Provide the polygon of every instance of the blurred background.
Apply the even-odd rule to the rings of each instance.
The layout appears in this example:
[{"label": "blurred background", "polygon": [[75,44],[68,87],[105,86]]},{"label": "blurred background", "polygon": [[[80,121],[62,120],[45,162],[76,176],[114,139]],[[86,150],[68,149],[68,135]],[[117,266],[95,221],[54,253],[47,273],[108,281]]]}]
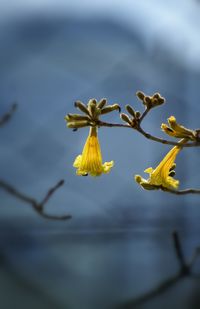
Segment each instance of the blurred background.
[{"label": "blurred background", "polygon": [[[175,228],[180,233],[186,257],[190,258],[194,247],[200,244],[200,197],[190,195],[182,197],[169,195],[162,192],[150,192],[142,190],[134,181],[134,173],[143,175],[143,170],[158,163],[170,148],[147,140],[134,131],[114,128],[100,128],[99,135],[104,161],[115,160],[115,165],[110,174],[96,178],[76,176],[72,165],[75,157],[80,154],[88,134],[88,127],[74,132],[65,126],[64,115],[75,112],[74,103],[78,99],[86,103],[91,98],[101,99],[105,96],[110,104],[119,103],[124,111],[125,104],[130,104],[140,111],[143,107],[134,95],[138,89],[150,95],[158,91],[166,98],[166,104],[154,110],[144,121],[144,128],[156,136],[164,137],[159,126],[171,115],[175,115],[178,121],[191,128],[199,128],[200,42],[200,5],[198,0],[171,0],[167,1],[149,0],[109,0],[94,1],[88,0],[52,0],[0,2],[0,116],[8,111],[12,102],[18,102],[18,108],[11,120],[0,131],[0,164],[1,178],[26,194],[41,200],[49,188],[62,178],[66,184],[56,192],[44,209],[50,214],[72,214],[72,219],[68,221],[53,221],[42,219],[31,207],[0,190],[0,309],[18,308],[87,309],[125,308],[124,303],[145,293],[178,271],[178,265],[170,235]],[[186,278],[160,295],[140,304],[137,308],[165,308],[200,309],[200,284],[198,278]],[[177,176],[182,188],[199,187],[199,148],[183,150],[177,159]],[[112,122],[119,122],[119,116],[116,111],[103,118]],[[196,262],[194,271],[198,274],[200,263]]]}]

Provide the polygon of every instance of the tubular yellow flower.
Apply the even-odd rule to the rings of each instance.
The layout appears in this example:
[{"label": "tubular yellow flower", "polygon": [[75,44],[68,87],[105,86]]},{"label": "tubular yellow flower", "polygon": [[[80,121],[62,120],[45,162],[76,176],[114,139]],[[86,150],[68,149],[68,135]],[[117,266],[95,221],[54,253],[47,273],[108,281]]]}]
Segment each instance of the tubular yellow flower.
[{"label": "tubular yellow flower", "polygon": [[196,138],[195,133],[196,132],[190,129],[186,128],[183,126],[177,123],[176,119],[174,116],[170,116],[168,119],[168,123],[169,125],[162,123],[161,128],[164,132],[170,136],[178,138],[186,138],[190,140],[195,140]]},{"label": "tubular yellow flower", "polygon": [[85,176],[89,174],[92,176],[99,176],[103,173],[109,173],[114,164],[114,162],[113,161],[102,163],[102,158],[100,146],[98,139],[97,132],[97,128],[95,127],[90,127],[90,131],[84,147],[83,150],[82,154],[77,156],[73,164],[73,166],[78,169],[77,170],[76,172],[78,176],[79,175]]},{"label": "tubular yellow flower", "polygon": [[166,188],[173,189],[177,189],[179,185],[179,181],[174,179],[173,177],[175,173],[174,169],[176,165],[174,162],[178,153],[180,152],[181,148],[181,146],[176,146],[171,149],[155,169],[151,168],[153,167],[148,168],[143,172],[145,172],[149,174],[149,179],[145,179],[143,178],[139,175],[135,175],[135,181],[141,185],[144,189],[150,190],[159,189],[161,186]]}]

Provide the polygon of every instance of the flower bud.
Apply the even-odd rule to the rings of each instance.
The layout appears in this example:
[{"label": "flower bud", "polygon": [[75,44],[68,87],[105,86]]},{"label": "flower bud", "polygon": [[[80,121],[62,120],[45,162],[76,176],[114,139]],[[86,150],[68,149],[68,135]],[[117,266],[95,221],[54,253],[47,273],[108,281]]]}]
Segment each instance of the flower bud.
[{"label": "flower bud", "polygon": [[153,98],[158,99],[160,98],[160,94],[159,93],[155,93],[153,96]]},{"label": "flower bud", "polygon": [[124,113],[122,113],[121,112],[120,117],[123,121],[128,123],[130,126],[132,122],[128,115]]},{"label": "flower bud", "polygon": [[143,92],[139,91],[137,93],[136,91],[136,96],[141,100],[143,101],[145,97],[145,94]]},{"label": "flower bud", "polygon": [[97,100],[93,98],[92,100],[91,98],[88,102],[88,107],[90,104],[94,104],[96,107],[97,101]]},{"label": "flower bud", "polygon": [[88,120],[89,121],[90,120],[88,116],[81,115],[77,114],[68,114],[63,118],[67,121],[80,120]]},{"label": "flower bud", "polygon": [[139,111],[136,111],[135,114],[135,118],[138,119],[140,118],[141,114]]},{"label": "flower bud", "polygon": [[146,107],[151,107],[152,103],[151,98],[150,96],[145,96],[143,101],[144,103],[144,105],[148,106]]},{"label": "flower bud", "polygon": [[126,105],[125,107],[129,114],[135,118],[135,112],[133,108],[129,105]]},{"label": "flower bud", "polygon": [[75,107],[82,111],[82,112],[87,114],[88,116],[89,114],[89,112],[85,104],[84,104],[80,101],[76,101],[74,105],[75,105]]},{"label": "flower bud", "polygon": [[106,114],[115,110],[119,110],[120,113],[121,109],[119,105],[117,104],[112,104],[114,105],[109,105],[101,109],[101,114]]},{"label": "flower bud", "polygon": [[71,121],[67,123],[67,127],[69,128],[73,128],[75,129],[85,127],[90,125],[90,123],[88,121],[84,120],[80,121]]},{"label": "flower bud", "polygon": [[90,116],[93,118],[95,118],[97,114],[96,99],[95,101],[91,100],[90,100],[88,104],[88,108]]},{"label": "flower bud", "polygon": [[98,103],[97,106],[97,107],[101,109],[105,106],[107,102],[106,98],[101,99]]}]

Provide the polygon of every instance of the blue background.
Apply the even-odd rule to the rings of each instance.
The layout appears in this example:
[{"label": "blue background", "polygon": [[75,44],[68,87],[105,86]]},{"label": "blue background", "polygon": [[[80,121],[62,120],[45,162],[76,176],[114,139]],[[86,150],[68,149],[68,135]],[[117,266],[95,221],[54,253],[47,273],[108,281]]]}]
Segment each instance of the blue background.
[{"label": "blue background", "polygon": [[[110,174],[96,178],[88,177],[77,177],[72,166],[75,157],[81,153],[89,128],[84,128],[74,132],[66,128],[64,117],[69,112],[76,112],[73,105],[76,100],[87,101],[94,97],[98,100],[106,96],[110,104],[119,103],[124,111],[125,104],[130,104],[139,110],[143,107],[135,96],[136,91],[141,90],[150,95],[157,91],[166,98],[166,104],[154,110],[144,121],[144,129],[158,136],[164,137],[159,125],[171,115],[175,115],[178,121],[191,128],[199,128],[199,84],[200,80],[199,1],[122,1],[78,1],[63,1],[19,2],[12,5],[1,4],[0,44],[1,48],[0,67],[0,113],[4,114],[15,100],[18,104],[18,109],[10,122],[0,129],[1,150],[0,155],[1,178],[38,200],[42,199],[48,189],[60,179],[65,179],[65,184],[53,197],[45,208],[48,213],[61,214],[69,213],[74,217],[68,222],[56,222],[45,220],[37,215],[32,208],[1,191],[0,224],[0,247],[3,258],[0,281],[1,309],[11,309],[14,303],[18,308],[53,308],[88,309],[109,308],[139,295],[177,271],[178,266],[173,250],[171,231],[177,229],[181,235],[186,256],[190,257],[193,248],[199,244],[199,196],[178,197],[160,192],[143,191],[134,181],[134,174],[142,174],[145,168],[157,165],[170,148],[147,140],[136,132],[127,129],[101,128],[99,134],[104,162],[114,160],[115,165]],[[144,304],[139,308],[200,308],[198,280],[187,279],[165,294]],[[183,188],[199,186],[199,148],[188,149],[181,152],[177,159],[177,176]],[[101,119],[119,122],[119,116],[116,111]]]}]

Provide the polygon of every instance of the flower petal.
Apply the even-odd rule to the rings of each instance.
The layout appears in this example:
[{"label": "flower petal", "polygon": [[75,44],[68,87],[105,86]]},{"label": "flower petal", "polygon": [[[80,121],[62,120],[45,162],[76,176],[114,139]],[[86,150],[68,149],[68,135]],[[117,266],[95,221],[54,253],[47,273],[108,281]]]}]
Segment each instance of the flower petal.
[{"label": "flower petal", "polygon": [[102,158],[100,146],[98,139],[97,132],[97,128],[95,127],[90,127],[90,132],[83,149],[82,155],[77,156],[77,157],[74,162],[73,166],[78,169],[77,170],[77,175],[85,175],[89,174],[94,177],[99,176],[103,173],[109,173],[114,163],[113,161],[102,163]]}]

